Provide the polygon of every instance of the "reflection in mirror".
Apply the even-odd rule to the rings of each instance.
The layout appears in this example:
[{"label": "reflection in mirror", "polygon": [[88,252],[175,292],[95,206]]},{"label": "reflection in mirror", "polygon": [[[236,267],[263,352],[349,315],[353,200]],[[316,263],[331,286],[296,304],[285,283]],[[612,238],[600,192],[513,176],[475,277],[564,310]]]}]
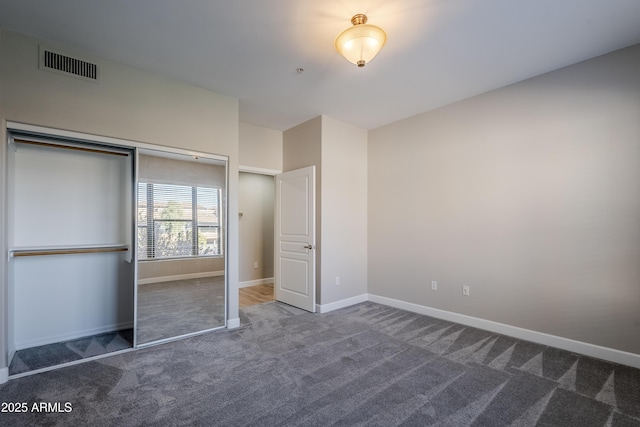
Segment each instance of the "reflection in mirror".
[{"label": "reflection in mirror", "polygon": [[177,337],[225,326],[225,246],[224,223],[226,184],[226,161],[153,151],[141,150],[138,158],[137,211],[137,268],[138,272],[136,341],[138,345]]}]

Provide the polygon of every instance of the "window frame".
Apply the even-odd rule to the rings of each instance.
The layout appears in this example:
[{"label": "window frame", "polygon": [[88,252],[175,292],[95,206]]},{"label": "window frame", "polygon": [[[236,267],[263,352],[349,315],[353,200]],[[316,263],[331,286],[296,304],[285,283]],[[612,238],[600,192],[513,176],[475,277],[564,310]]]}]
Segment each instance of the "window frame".
[{"label": "window frame", "polygon": [[[144,180],[140,180],[137,185],[138,192],[136,214],[139,215],[140,194],[144,188],[146,203],[146,221],[138,218],[137,225],[136,242],[139,262],[179,259],[218,258],[224,258],[224,245],[222,233],[223,229],[222,220],[222,188],[214,186],[203,186],[161,183]],[[155,219],[155,200],[154,186],[170,186],[191,188],[191,219]],[[168,256],[158,256],[156,246],[157,241],[156,224],[164,222],[183,222],[191,224],[191,237],[190,254],[176,254]],[[198,220],[198,193],[199,189],[215,190],[216,203],[215,207],[217,220],[215,225]],[[199,254],[199,232],[201,228],[216,229],[217,253],[211,254]],[[146,230],[146,247],[140,247],[140,229]],[[139,257],[144,254],[144,258]]]}]

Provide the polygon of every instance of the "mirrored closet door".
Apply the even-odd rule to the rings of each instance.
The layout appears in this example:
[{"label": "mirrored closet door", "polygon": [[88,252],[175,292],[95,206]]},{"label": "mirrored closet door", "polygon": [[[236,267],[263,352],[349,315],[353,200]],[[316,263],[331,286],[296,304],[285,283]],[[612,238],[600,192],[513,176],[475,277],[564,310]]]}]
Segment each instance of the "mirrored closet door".
[{"label": "mirrored closet door", "polygon": [[154,150],[138,149],[137,208],[137,283],[136,346],[159,342],[224,326],[226,317],[225,238],[224,230],[226,206],[227,165],[225,160],[214,158],[199,157]]}]

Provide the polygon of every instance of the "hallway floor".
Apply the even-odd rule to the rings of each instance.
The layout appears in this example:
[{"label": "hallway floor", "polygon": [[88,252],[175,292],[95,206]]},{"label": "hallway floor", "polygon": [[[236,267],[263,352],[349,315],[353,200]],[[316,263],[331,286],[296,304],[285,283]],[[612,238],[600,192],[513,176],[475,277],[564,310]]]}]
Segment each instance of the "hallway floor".
[{"label": "hallway floor", "polygon": [[274,295],[274,284],[262,284],[264,285],[259,285],[241,288],[239,290],[239,307],[245,307],[270,302],[275,300]]}]

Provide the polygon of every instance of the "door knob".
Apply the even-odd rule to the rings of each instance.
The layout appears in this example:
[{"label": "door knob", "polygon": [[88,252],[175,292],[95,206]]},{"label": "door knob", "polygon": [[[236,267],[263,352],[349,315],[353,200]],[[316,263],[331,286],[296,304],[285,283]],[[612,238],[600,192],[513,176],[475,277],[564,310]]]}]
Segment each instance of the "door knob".
[{"label": "door knob", "polygon": [[305,245],[304,248],[309,249],[313,249],[313,245],[309,244],[310,245]]}]

